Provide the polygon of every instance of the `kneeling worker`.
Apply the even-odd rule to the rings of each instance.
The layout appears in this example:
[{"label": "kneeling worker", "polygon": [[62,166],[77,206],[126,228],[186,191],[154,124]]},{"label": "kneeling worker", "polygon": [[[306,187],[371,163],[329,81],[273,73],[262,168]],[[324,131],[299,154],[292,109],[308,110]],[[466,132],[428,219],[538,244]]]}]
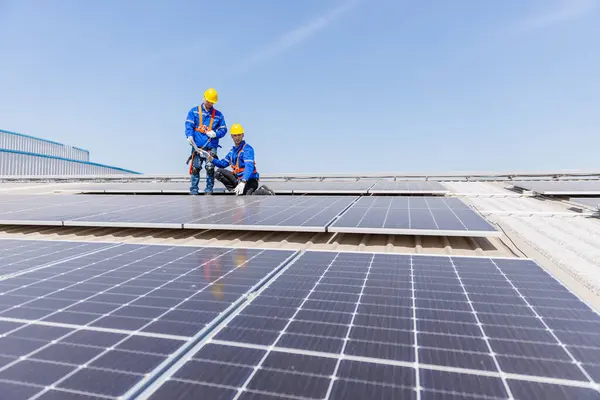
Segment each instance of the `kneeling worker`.
[{"label": "kneeling worker", "polygon": [[[254,149],[244,141],[244,130],[240,124],[235,124],[231,126],[230,133],[234,142],[234,145],[230,152],[221,160],[215,159],[209,153],[209,159],[215,166],[220,168],[215,172],[215,178],[223,184],[229,191],[234,191],[236,195],[273,195],[274,193],[266,186],[259,187],[259,174],[256,168],[254,157]],[[233,172],[226,170],[227,166],[231,166]]]}]

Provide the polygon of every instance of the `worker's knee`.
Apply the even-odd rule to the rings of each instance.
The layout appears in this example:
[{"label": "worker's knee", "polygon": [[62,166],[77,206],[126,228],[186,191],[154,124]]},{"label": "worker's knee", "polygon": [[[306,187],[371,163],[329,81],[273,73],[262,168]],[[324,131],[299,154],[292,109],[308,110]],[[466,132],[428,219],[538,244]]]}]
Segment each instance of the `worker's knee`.
[{"label": "worker's knee", "polygon": [[216,169],[214,173],[215,179],[222,181],[224,177],[223,170],[222,168],[218,168],[220,169]]}]

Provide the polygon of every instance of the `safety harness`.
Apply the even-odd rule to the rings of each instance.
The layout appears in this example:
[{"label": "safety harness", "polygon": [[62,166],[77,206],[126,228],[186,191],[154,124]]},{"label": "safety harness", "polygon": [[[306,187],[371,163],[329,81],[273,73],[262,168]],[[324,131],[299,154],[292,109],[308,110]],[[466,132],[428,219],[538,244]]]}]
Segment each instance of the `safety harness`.
[{"label": "safety harness", "polygon": [[[244,143],[244,144],[237,153],[236,163],[234,165],[233,160],[230,160],[230,162],[233,172],[239,180],[238,174],[242,174],[245,170],[245,166],[240,167],[239,165],[240,155],[243,151],[246,145],[246,143]],[[257,173],[256,164],[256,162],[254,162],[254,169],[253,173]]]},{"label": "safety harness", "polygon": [[[199,123],[199,127],[193,129],[198,132],[205,133],[212,130],[212,125],[213,127],[214,119],[216,114],[216,110],[213,106],[210,120],[208,128],[203,125],[203,114],[202,105],[198,106]],[[188,160],[190,163],[189,174],[192,175],[193,171],[193,163],[196,152],[194,151],[191,156]],[[202,148],[204,151],[206,148],[206,146],[210,143],[211,137],[207,142]]]}]

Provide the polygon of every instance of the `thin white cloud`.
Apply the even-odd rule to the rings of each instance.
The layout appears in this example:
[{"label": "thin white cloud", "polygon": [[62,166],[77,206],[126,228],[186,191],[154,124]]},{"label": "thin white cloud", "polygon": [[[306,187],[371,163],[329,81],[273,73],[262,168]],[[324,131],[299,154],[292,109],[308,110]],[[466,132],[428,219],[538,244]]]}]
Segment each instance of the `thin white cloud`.
[{"label": "thin white cloud", "polygon": [[521,31],[530,31],[539,30],[566,23],[579,19],[593,12],[600,4],[600,0],[561,0],[556,2],[555,6],[540,13],[531,16],[521,22],[519,27]]},{"label": "thin white cloud", "polygon": [[301,43],[307,40],[326,28],[339,19],[339,18],[358,4],[360,0],[351,0],[337,7],[301,26],[284,33],[276,40],[268,45],[264,48],[259,50],[250,56],[240,61],[240,63],[234,66],[230,72],[243,72],[256,65],[263,63]]}]

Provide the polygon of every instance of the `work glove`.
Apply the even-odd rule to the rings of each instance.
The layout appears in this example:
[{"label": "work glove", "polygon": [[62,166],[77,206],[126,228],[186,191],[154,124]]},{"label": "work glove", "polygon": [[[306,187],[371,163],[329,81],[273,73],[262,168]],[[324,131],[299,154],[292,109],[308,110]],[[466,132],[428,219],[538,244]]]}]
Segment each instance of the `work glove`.
[{"label": "work glove", "polygon": [[206,132],[206,134],[209,138],[214,139],[212,138],[216,138],[216,133],[214,131],[210,130],[211,131]]},{"label": "work glove", "polygon": [[200,149],[198,149],[198,154],[203,158],[208,159],[210,155],[207,151]]},{"label": "work glove", "polygon": [[245,182],[240,182],[236,187],[234,191],[236,195],[241,195],[244,193],[244,189],[246,184]]}]

